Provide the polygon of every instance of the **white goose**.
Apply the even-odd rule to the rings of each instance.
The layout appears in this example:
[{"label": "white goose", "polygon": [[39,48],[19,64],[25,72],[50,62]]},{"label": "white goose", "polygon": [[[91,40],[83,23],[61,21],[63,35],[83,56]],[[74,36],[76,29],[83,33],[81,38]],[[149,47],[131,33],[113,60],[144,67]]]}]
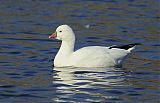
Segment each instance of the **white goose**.
[{"label": "white goose", "polygon": [[78,50],[74,51],[75,39],[75,35],[72,29],[67,25],[60,25],[53,34],[48,37],[57,39],[62,40],[62,43],[60,48],[54,60],[54,66],[57,67],[73,66],[74,67],[106,67],[121,66],[126,56],[134,49],[136,45],[140,45],[138,43],[125,45],[121,46],[112,46],[108,47],[98,46],[92,46],[84,47]]}]

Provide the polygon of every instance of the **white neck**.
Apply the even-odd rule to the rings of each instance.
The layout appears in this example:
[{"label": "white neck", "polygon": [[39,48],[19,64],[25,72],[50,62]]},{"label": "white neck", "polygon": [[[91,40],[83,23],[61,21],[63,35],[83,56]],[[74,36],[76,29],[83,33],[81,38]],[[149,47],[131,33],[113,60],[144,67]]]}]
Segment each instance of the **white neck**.
[{"label": "white neck", "polygon": [[66,61],[66,58],[68,60],[70,56],[70,54],[71,56],[74,51],[75,39],[75,38],[70,39],[72,40],[62,41],[61,46],[55,58],[57,62],[58,61]]},{"label": "white neck", "polygon": [[71,40],[73,41],[62,41],[61,46],[58,52],[58,54],[65,55],[66,56],[72,54],[74,51],[75,40]]}]

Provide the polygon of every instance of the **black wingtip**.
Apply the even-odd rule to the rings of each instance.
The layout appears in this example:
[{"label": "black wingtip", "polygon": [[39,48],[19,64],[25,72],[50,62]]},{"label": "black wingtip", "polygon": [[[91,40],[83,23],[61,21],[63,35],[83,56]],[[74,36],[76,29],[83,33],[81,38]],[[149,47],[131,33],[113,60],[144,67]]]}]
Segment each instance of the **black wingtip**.
[{"label": "black wingtip", "polygon": [[140,43],[130,43],[132,44],[123,45],[126,46],[130,47],[130,48],[135,46],[138,45],[143,45]]},{"label": "black wingtip", "polygon": [[128,49],[133,47],[137,45],[143,45],[140,43],[131,43],[133,44],[129,44],[120,46],[112,46],[108,49],[116,48],[128,50]]}]

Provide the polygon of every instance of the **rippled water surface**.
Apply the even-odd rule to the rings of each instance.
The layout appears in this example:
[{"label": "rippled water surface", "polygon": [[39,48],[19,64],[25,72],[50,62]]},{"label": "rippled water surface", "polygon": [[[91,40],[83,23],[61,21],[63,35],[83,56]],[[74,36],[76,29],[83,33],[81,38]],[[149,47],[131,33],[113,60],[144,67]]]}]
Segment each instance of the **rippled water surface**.
[{"label": "rippled water surface", "polygon": [[[156,103],[160,102],[159,98],[160,96],[160,87],[159,89],[160,81],[159,73],[160,63],[160,37],[159,29],[160,9],[160,4],[159,0],[1,0],[0,3],[0,103],[53,103],[57,102],[62,103],[89,103],[93,102],[102,103],[106,102],[107,103],[136,103],[134,102],[143,103]],[[131,55],[126,60],[122,68],[53,68],[53,59],[60,46],[60,41],[47,39],[49,35],[54,32],[55,28],[62,24],[68,24],[74,29],[77,38],[76,43],[76,48],[91,45],[99,45],[104,46],[128,44],[129,43],[142,43],[143,45],[137,47]]]}]

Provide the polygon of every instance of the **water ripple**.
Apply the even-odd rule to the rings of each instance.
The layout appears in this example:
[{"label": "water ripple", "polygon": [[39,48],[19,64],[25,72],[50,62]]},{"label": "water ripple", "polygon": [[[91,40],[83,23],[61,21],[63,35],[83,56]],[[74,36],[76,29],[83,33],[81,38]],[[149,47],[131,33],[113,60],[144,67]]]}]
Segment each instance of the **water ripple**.
[{"label": "water ripple", "polygon": [[[144,102],[154,103],[159,102],[159,48],[159,27],[158,23],[159,15],[159,6],[158,0],[81,0],[63,0],[59,1],[53,0],[36,0],[26,1],[22,0],[18,2],[11,0],[1,0],[0,7],[0,76],[0,103],[53,103],[82,103],[113,103],[118,102],[126,103],[135,102],[139,103]],[[118,45],[130,43],[141,43],[144,45],[137,46],[133,53],[129,55],[124,64],[123,68],[52,68],[53,60],[58,50],[60,45],[59,41],[48,39],[48,37],[56,28],[59,24],[68,24],[73,28],[77,37],[76,48],[92,45],[99,45],[103,46]]]}]

